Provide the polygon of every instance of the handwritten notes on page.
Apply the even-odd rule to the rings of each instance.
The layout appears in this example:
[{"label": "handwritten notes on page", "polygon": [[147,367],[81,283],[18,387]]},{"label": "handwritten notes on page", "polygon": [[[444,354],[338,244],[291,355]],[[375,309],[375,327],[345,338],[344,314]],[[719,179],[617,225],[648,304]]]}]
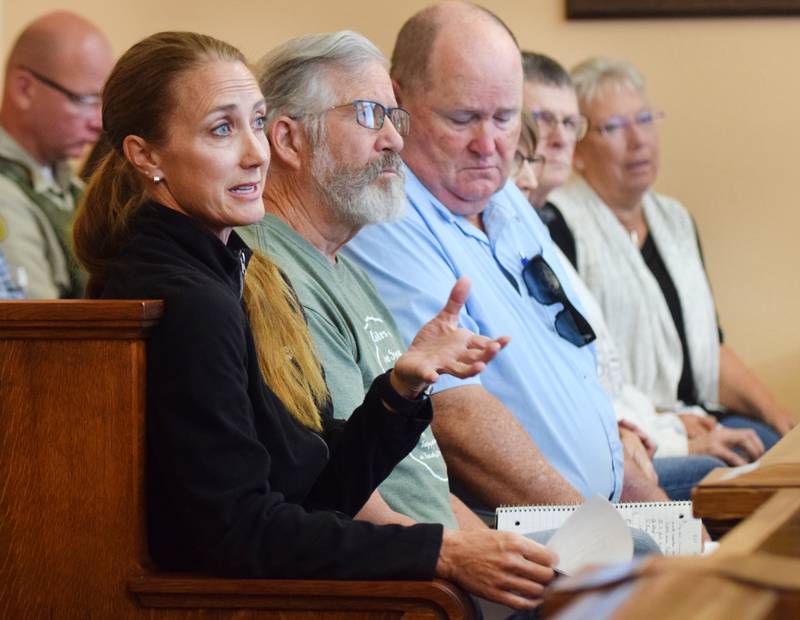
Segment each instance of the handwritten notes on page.
[{"label": "handwritten notes on page", "polygon": [[[699,554],[702,548],[701,521],[693,517],[691,502],[652,502],[618,503],[613,505],[628,526],[645,531],[654,539],[664,555],[684,555]],[[536,506],[501,507],[496,510],[498,530],[514,531],[523,534],[560,527],[576,509],[575,505],[542,505]],[[603,535],[596,524],[593,529],[597,536]]]}]

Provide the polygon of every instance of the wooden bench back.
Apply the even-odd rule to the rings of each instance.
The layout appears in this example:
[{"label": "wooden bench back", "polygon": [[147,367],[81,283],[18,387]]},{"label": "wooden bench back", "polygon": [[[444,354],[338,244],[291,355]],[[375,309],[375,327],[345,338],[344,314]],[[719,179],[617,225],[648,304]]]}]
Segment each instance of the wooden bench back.
[{"label": "wooden bench back", "polygon": [[0,602],[8,617],[53,617],[91,610],[98,617],[121,617],[130,603],[124,595],[129,579],[147,569],[144,521],[144,461],[145,335],[161,314],[162,302],[123,301],[103,302],[0,302],[0,480],[2,501],[0,579]]}]

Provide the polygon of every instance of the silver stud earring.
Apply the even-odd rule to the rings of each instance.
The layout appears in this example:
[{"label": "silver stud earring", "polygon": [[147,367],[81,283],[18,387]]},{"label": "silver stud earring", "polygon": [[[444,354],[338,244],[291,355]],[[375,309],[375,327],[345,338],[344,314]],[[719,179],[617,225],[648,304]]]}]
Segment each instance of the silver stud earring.
[{"label": "silver stud earring", "polygon": [[155,175],[153,177],[153,182],[156,184],[160,183],[162,180],[161,176]]}]

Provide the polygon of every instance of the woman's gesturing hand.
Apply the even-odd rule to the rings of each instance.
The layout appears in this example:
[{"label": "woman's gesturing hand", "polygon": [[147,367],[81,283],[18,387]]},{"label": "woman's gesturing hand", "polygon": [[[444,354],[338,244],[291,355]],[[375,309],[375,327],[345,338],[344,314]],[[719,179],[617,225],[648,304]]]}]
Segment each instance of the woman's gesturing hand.
[{"label": "woman's gesturing hand", "polygon": [[531,609],[541,602],[544,586],[554,578],[553,566],[557,563],[557,556],[545,547],[516,533],[487,530],[445,530],[436,571],[437,576],[454,581],[469,591],[480,596],[517,609]]},{"label": "woman's gesturing hand", "polygon": [[510,338],[504,337],[494,339],[478,335],[464,328],[458,328],[459,314],[468,296],[470,284],[465,276],[456,282],[444,307],[437,315],[420,329],[407,351],[398,359],[390,378],[393,388],[401,395],[407,398],[414,398],[439,378],[440,374],[449,374],[460,378],[469,377],[481,372],[489,361],[509,342]]}]

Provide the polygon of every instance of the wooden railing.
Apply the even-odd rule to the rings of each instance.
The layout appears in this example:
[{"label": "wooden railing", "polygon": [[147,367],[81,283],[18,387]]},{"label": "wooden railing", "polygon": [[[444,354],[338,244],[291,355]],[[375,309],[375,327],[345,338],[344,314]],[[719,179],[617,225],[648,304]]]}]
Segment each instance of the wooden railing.
[{"label": "wooden railing", "polygon": [[762,457],[755,468],[735,476],[731,477],[735,470],[727,469],[717,469],[709,473],[693,491],[692,496],[694,514],[712,526],[721,529],[732,527],[751,514],[777,491],[791,488],[800,489],[800,425],[785,436]]}]

